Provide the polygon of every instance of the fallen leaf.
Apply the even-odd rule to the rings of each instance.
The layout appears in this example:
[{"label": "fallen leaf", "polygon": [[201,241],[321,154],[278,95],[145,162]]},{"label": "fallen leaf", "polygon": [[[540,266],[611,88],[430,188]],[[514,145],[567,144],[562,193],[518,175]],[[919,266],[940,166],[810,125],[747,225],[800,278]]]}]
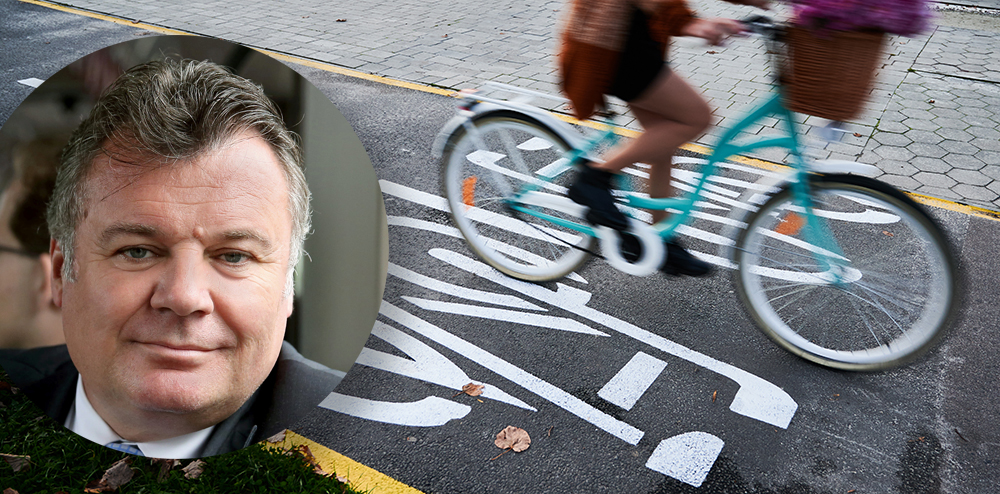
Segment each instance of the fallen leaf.
[{"label": "fallen leaf", "polygon": [[134,474],[130,466],[132,460],[131,456],[115,462],[103,475],[101,479],[95,482],[90,482],[84,490],[87,493],[98,493],[113,492],[130,481]]},{"label": "fallen leaf", "polygon": [[516,452],[521,452],[525,450],[530,446],[531,440],[527,432],[523,429],[512,426],[508,426],[498,433],[495,440],[495,445],[501,449],[505,449],[509,448]]},{"label": "fallen leaf", "polygon": [[862,135],[863,134],[855,132],[857,133],[852,134],[856,137],[862,137]]},{"label": "fallen leaf", "polygon": [[159,466],[159,472],[157,476],[157,481],[161,483],[165,481],[167,476],[172,469],[178,466],[180,466],[181,462],[175,459],[165,459],[151,458],[153,466]]},{"label": "fallen leaf", "polygon": [[713,404],[716,400],[717,396],[717,390],[715,391],[713,391],[712,398],[712,399]]},{"label": "fallen leaf", "polygon": [[199,477],[204,471],[205,466],[205,462],[198,460],[194,460],[182,469],[184,473],[185,478],[190,479],[195,479]]},{"label": "fallen leaf", "polygon": [[482,391],[485,386],[480,384],[468,383],[462,387],[462,391],[469,395],[474,397],[482,395]]},{"label": "fallen leaf", "polygon": [[348,483],[348,479],[345,477],[337,476],[336,478],[339,482],[344,483]]},{"label": "fallen leaf", "polygon": [[894,236],[894,234],[888,231],[883,231],[882,233],[887,236],[892,237]]},{"label": "fallen leaf", "polygon": [[345,22],[348,20],[344,18],[339,18],[341,19],[336,19],[335,23],[336,22]]},{"label": "fallen leaf", "polygon": [[719,52],[713,51],[708,51],[705,53],[710,54],[716,54]]},{"label": "fallen leaf", "polygon": [[15,473],[27,469],[30,465],[30,456],[24,455],[18,455],[0,454],[0,458],[3,458],[11,467]]},{"label": "fallen leaf", "polygon": [[272,443],[280,443],[284,442],[285,438],[286,430],[283,430],[266,439],[267,442]]},{"label": "fallen leaf", "polygon": [[935,100],[929,100],[928,103],[930,104],[934,104],[935,102]]},{"label": "fallen leaf", "polygon": [[778,225],[774,229],[776,233],[783,235],[792,236],[797,235],[805,224],[805,219],[801,216],[792,212],[788,212]]}]

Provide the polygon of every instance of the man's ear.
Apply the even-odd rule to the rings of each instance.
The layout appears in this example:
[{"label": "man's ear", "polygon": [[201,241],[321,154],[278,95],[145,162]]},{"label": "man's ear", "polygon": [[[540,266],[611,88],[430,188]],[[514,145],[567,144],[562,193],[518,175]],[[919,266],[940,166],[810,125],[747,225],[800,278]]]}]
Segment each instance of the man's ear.
[{"label": "man's ear", "polygon": [[37,305],[39,309],[45,309],[54,304],[54,299],[52,291],[53,284],[52,275],[52,255],[47,253],[39,255],[38,260],[41,267],[40,285],[37,292]]},{"label": "man's ear", "polygon": [[292,315],[294,304],[294,294],[290,294],[285,296],[281,302],[282,306],[281,308],[284,313],[284,318],[286,319]]},{"label": "man's ear", "polygon": [[48,262],[49,278],[52,282],[50,287],[52,302],[56,307],[62,308],[62,297],[64,280],[62,276],[63,266],[65,259],[62,251],[55,239],[50,239],[50,250]]}]

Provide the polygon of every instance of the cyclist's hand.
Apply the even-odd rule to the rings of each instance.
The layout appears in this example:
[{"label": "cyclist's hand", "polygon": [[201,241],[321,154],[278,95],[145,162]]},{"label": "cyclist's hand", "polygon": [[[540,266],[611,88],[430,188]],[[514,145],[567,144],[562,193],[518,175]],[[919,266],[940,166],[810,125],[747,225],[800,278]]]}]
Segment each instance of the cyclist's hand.
[{"label": "cyclist's hand", "polygon": [[699,37],[705,39],[712,45],[721,45],[724,39],[730,35],[734,34],[738,34],[744,31],[742,24],[738,21],[730,19],[720,18],[713,19],[697,19],[686,25],[681,31],[681,35],[688,36]]}]

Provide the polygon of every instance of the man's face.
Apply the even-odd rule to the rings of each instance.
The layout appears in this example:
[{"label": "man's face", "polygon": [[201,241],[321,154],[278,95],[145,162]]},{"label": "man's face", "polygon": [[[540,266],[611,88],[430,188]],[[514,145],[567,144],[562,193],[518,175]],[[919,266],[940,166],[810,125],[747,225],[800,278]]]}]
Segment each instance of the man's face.
[{"label": "man's face", "polygon": [[86,180],[85,213],[76,228],[75,281],[63,280],[59,274],[63,258],[58,246],[53,246],[54,294],[63,311],[66,340],[73,361],[80,372],[88,396],[101,416],[131,409],[187,415],[199,429],[218,422],[234,412],[266,378],[277,358],[293,300],[283,294],[289,259],[291,218],[288,208],[288,187],[277,159],[265,141],[253,134],[245,134],[191,159],[156,168],[123,164],[100,154]]}]

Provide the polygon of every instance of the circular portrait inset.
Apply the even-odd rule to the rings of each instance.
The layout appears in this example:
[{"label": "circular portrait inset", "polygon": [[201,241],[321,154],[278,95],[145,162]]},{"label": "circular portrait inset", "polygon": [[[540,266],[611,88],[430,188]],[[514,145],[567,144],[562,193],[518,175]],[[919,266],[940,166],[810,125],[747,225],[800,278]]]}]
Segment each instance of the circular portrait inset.
[{"label": "circular portrait inset", "polygon": [[386,276],[388,227],[377,179],[365,150],[344,117],[320,91],[289,67],[260,53],[229,42],[188,36],[159,36],[124,42],[83,57],[46,80],[17,108],[0,132],[0,365],[17,387],[58,423],[96,443],[135,454],[176,459],[210,456],[237,450],[292,426],[332,392],[365,345],[378,311]]}]

